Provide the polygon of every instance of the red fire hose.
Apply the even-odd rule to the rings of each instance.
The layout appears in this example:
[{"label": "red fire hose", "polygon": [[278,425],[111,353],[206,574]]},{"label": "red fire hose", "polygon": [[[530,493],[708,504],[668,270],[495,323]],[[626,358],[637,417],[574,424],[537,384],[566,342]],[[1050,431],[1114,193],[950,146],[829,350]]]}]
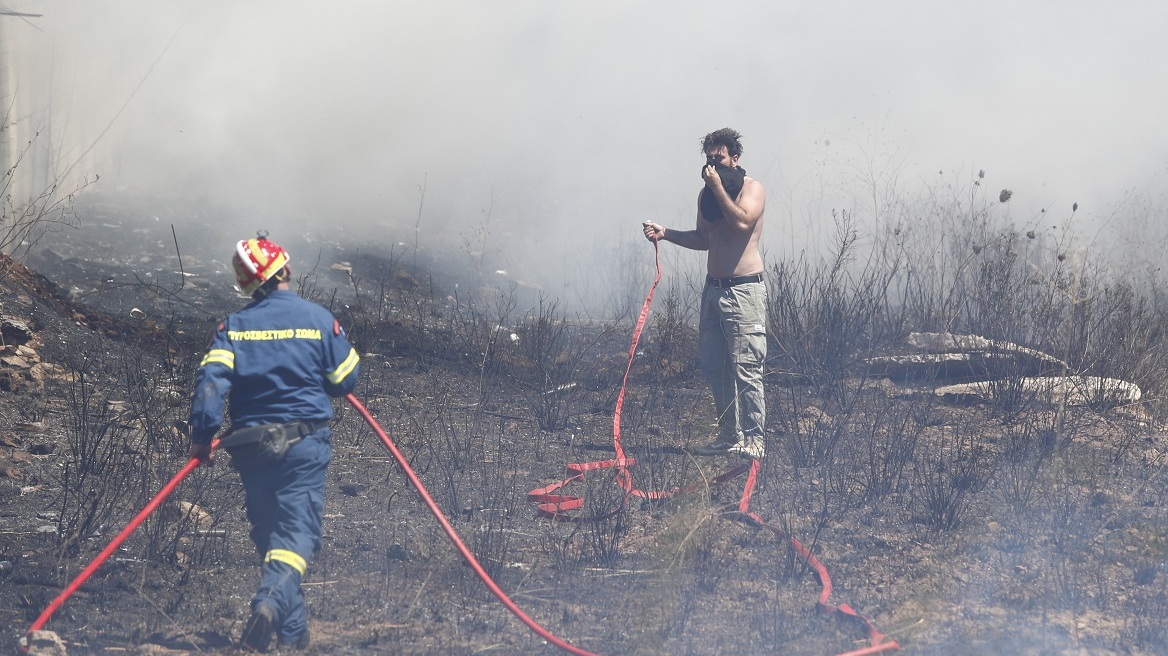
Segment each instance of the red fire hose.
[{"label": "red fire hose", "polygon": [[[532,630],[553,645],[578,656],[598,656],[594,653],[573,646],[546,630],[527,615],[501,590],[462,541],[429,494],[398,448],[365,407],[354,395],[350,394],[346,398],[372,428],[395,459],[456,548],[488,588],[512,613]],[[182,481],[202,463],[202,459],[192,458],[187,463],[107,546],[44,610],[19,640],[19,649],[28,654],[30,636],[44,626],[53,614],[117,549],[138,527],[174,490]],[[218,446],[219,440],[212,442],[212,451]]]},{"label": "red fire hose", "polygon": [[[629,470],[635,463],[633,458],[626,457],[621,443],[620,420],[629,373],[654,294],[662,276],[658,245],[655,241],[656,276],[645,299],[633,333],[626,369],[615,407],[613,431],[615,459],[566,465],[570,477],[529,492],[528,499],[537,504],[537,514],[546,518],[561,521],[584,522],[598,521],[614,515],[621,510],[631,496],[649,499],[663,499],[698,490],[705,486],[698,484],[667,490],[646,491],[635,487]],[[778,527],[769,524],[758,514],[749,509],[760,466],[758,459],[747,465],[740,465],[710,479],[708,485],[719,484],[748,471],[741,499],[733,515],[771,531],[780,540],[786,540],[799,557],[815,570],[821,584],[821,593],[817,603],[818,610],[860,623],[868,634],[869,646],[837,656],[861,656],[899,649],[899,645],[880,632],[871,621],[860,615],[846,603],[836,606],[829,603],[832,591],[831,578],[826,568],[811,551],[798,540]],[[617,470],[615,479],[625,494],[616,509],[599,515],[583,516],[572,513],[584,506],[584,498],[561,494],[560,490],[571,483],[583,480],[588,471],[612,468]]]},{"label": "red fire hose", "polygon": [[504,605],[513,614],[533,631],[555,646],[571,653],[583,656],[597,656],[592,652],[586,651],[570,644],[557,637],[542,627],[522,611],[499,587],[487,573],[462,541],[395,444],[369,412],[354,395],[350,394],[346,398],[376,433],[406,475],[444,531],[466,561],[487,587]]},{"label": "red fire hose", "polygon": [[[632,497],[654,500],[668,499],[678,495],[697,491],[706,485],[698,483],[666,490],[645,490],[635,487],[629,468],[635,465],[635,458],[625,456],[621,438],[621,417],[628,379],[639,340],[647,320],[653,297],[662,276],[658,249],[655,254],[656,266],[656,275],[647,295],[634,328],[625,371],[615,405],[613,424],[613,446],[616,457],[608,460],[570,464],[566,466],[568,478],[528,492],[528,500],[537,503],[537,515],[558,521],[582,522],[597,521],[610,517],[620,512]],[[613,509],[600,515],[584,516],[570,513],[585,505],[582,497],[559,494],[560,490],[570,484],[584,479],[587,471],[616,468],[615,480],[624,492],[621,502]],[[750,470],[750,464],[741,464],[710,479],[706,484],[716,486]]]},{"label": "red fire hose", "polygon": [[[488,588],[512,613],[532,630],[553,645],[578,656],[598,656],[594,653],[573,646],[546,630],[527,615],[509,598],[489,576],[452,527],[397,447],[366,408],[354,395],[350,394],[346,398],[372,428],[395,459],[456,548]],[[192,458],[78,576],[49,604],[18,641],[21,652],[28,653],[30,636],[44,626],[53,614],[116,550],[137,528],[174,490],[184,479],[202,463],[202,459]],[[212,442],[212,451],[218,446],[219,440]]]},{"label": "red fire hose", "polygon": [[[568,465],[574,475],[565,480],[531,492],[528,498],[539,503],[539,513],[545,517],[575,521],[597,520],[603,517],[573,518],[565,512],[583,506],[583,499],[552,494],[566,484],[583,478],[586,471],[605,468],[616,468],[618,472],[616,479],[625,492],[622,507],[631,495],[649,499],[660,499],[695,490],[696,486],[663,491],[645,491],[634,488],[628,469],[635,461],[626,457],[620,443],[620,416],[627,379],[639,337],[644,326],[654,291],[661,277],[660,261],[658,256],[656,278],[644,304],[637,323],[614,419],[614,447],[617,457],[609,461]],[[487,587],[507,609],[534,632],[555,646],[578,656],[598,656],[593,653],[571,645],[543,628],[519,608],[493,580],[462,541],[395,444],[368,410],[352,393],[345,397],[380,438],[456,548]],[[879,632],[872,623],[844,603],[834,607],[828,603],[832,588],[827,570],[817,558],[800,542],[777,527],[771,526],[749,507],[760,464],[757,459],[750,464],[738,466],[716,477],[713,482],[720,483],[749,470],[738,510],[739,516],[771,531],[780,539],[786,538],[794,550],[815,570],[821,581],[822,591],[817,605],[820,610],[858,621],[867,628],[870,643],[868,647],[848,652],[838,656],[861,656],[899,649],[899,645]],[[41,629],[51,616],[174,490],[180,482],[202,463],[202,459],[192,458],[81,573],[50,603],[19,641],[21,651],[28,653],[30,635]],[[212,444],[212,450],[219,446],[216,439]]]},{"label": "red fire hose", "polygon": [[[174,490],[178,485],[184,479],[202,463],[201,458],[191,458],[159,492],[109,544],[42,612],[19,641],[20,651],[27,653],[29,649],[29,636],[42,628],[52,615],[116,550],[137,528]],[[211,445],[212,452],[218,445],[220,440],[214,440]]]}]

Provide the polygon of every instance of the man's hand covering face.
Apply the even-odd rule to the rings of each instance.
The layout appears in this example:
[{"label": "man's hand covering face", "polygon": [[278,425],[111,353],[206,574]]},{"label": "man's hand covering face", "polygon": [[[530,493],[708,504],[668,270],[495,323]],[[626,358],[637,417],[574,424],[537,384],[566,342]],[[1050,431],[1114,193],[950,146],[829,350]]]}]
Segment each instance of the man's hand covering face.
[{"label": "man's hand covering face", "polygon": [[[746,172],[740,167],[728,167],[718,163],[711,163],[701,167],[704,175],[705,166],[714,166],[721,180],[722,186],[732,200],[737,199],[742,189]],[[723,218],[722,208],[708,188],[704,188],[701,193],[699,205],[703,218],[708,221],[716,221]]]}]

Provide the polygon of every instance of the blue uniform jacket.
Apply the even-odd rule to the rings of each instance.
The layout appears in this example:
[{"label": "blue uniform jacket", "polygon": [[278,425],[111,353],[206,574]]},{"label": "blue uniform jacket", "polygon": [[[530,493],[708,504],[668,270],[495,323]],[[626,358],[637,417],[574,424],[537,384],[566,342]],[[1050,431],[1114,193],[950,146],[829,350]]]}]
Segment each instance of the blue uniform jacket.
[{"label": "blue uniform jacket", "polygon": [[224,397],[230,394],[230,413],[233,428],[296,421],[329,421],[333,415],[330,397],[344,396],[355,388],[359,371],[359,357],[346,338],[339,324],[329,311],[289,290],[274,290],[263,298],[230,315],[220,324],[196,377],[190,417],[191,437],[194,443],[209,443],[223,423]]}]

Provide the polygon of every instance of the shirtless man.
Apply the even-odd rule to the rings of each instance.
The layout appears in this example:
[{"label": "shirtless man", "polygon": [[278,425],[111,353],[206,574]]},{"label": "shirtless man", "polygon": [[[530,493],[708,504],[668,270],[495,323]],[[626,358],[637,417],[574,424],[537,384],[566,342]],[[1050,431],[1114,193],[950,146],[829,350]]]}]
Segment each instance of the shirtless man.
[{"label": "shirtless man", "polygon": [[767,343],[766,330],[767,293],[763,279],[764,266],[759,246],[765,203],[764,186],[736,165],[742,153],[741,134],[726,127],[706,135],[701,143],[707,162],[701,173],[705,185],[700,194],[695,230],[679,231],[646,220],[642,230],[649,241],[668,241],[689,249],[707,251],[707,278],[701,301],[699,331],[699,360],[702,373],[710,383],[718,413],[718,433],[714,443],[692,450],[695,455],[733,454],[760,460],[765,454],[765,402],[763,371]]}]

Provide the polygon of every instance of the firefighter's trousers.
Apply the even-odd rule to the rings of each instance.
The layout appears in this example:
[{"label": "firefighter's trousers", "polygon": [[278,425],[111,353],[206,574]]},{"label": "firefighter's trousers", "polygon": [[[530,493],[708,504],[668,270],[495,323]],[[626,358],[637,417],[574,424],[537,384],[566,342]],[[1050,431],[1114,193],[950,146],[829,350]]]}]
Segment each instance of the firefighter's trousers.
[{"label": "firefighter's trousers", "polygon": [[246,493],[246,511],[252,526],[250,535],[262,560],[260,585],[252,601],[252,609],[264,604],[275,613],[278,642],[285,644],[296,644],[307,630],[307,615],[301,583],[311,557],[321,548],[325,470],[332,457],[331,430],[325,426],[292,446],[282,461],[241,469],[240,473]]}]

